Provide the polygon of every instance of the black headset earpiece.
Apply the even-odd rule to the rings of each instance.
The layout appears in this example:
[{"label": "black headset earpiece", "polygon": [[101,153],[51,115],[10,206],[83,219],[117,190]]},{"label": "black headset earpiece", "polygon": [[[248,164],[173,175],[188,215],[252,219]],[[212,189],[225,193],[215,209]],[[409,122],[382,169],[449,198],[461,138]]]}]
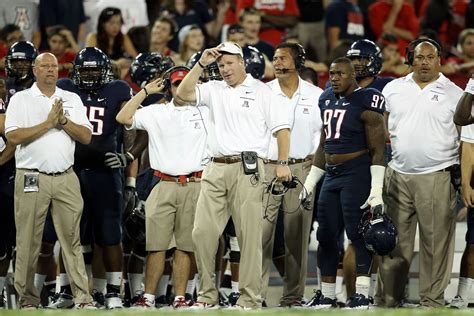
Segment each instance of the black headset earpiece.
[{"label": "black headset earpiece", "polygon": [[441,56],[442,48],[440,44],[434,40],[432,39],[427,38],[423,38],[421,39],[417,39],[410,42],[406,49],[406,64],[411,66],[413,64],[414,58],[414,51],[416,47],[420,44],[424,42],[427,42],[433,45],[437,50],[438,56]]},{"label": "black headset earpiece", "polygon": [[296,44],[297,50],[297,54],[295,60],[295,68],[298,69],[298,70],[303,68],[305,64],[305,54],[306,56],[305,50],[301,44],[297,43]]}]

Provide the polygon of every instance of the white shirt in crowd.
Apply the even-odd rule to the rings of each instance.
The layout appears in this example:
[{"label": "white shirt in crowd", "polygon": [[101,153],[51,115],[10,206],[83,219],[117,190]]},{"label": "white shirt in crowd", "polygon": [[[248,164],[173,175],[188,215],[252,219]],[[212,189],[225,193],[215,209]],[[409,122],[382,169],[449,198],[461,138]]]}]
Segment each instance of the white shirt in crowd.
[{"label": "white shirt in crowd", "polygon": [[392,149],[392,160],[388,166],[401,173],[410,174],[423,174],[437,171],[448,167],[459,162],[458,153],[459,135],[453,120],[455,109],[463,91],[441,73],[439,78],[422,89],[412,79],[413,73],[404,77],[396,79],[387,84],[383,90],[386,101],[386,109],[389,113],[388,126]]},{"label": "white shirt in crowd", "polygon": [[138,109],[133,118],[133,123],[130,129],[135,129],[146,130],[148,134],[149,140],[148,144],[149,148],[150,164],[152,168],[166,174],[176,176],[181,175],[185,175],[195,172],[200,171],[204,168],[206,144],[208,117],[208,110],[205,108],[200,108],[193,106],[176,106],[171,102],[164,104],[154,104]]},{"label": "white shirt in crowd", "polygon": [[[35,126],[45,121],[56,99],[62,98],[64,115],[70,120],[77,124],[87,127],[92,131],[92,127],[86,115],[86,108],[78,95],[56,87],[55,92],[50,98],[43,94],[34,82],[31,88],[15,93],[10,100],[6,113],[5,130],[6,134],[19,128],[26,128]],[[18,145],[15,152],[16,168],[35,169],[47,173],[63,172],[74,164],[75,140],[70,137],[63,129],[57,128],[52,128],[35,140],[29,143]]]},{"label": "white shirt in crowd", "polygon": [[237,155],[244,151],[255,151],[262,158],[266,158],[270,139],[277,131],[290,127],[285,104],[271,90],[267,85],[248,74],[243,83],[236,87],[231,87],[224,81],[212,81],[196,86],[196,98],[198,106],[207,106],[210,110],[209,147],[210,154],[215,157],[227,155]]},{"label": "white shirt in crowd", "polygon": [[[319,144],[322,123],[318,101],[323,90],[299,78],[298,88],[290,99],[282,91],[278,79],[274,79],[267,84],[278,97],[286,104],[289,121],[291,128],[289,158],[300,159],[306,158],[309,155],[314,154]],[[269,160],[278,160],[278,151],[277,140],[273,137],[270,143],[268,155]]]}]

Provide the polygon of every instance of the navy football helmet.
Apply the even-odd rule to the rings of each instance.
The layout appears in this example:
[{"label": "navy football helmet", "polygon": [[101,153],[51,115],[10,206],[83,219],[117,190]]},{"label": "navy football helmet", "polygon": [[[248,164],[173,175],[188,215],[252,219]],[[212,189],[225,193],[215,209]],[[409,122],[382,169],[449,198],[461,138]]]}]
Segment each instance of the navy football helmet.
[{"label": "navy football helmet", "polygon": [[365,59],[368,61],[366,65],[354,65],[356,73],[356,78],[359,79],[376,76],[380,71],[382,67],[383,60],[381,51],[379,47],[373,42],[367,39],[364,39],[354,42],[349,49],[346,54],[346,57],[350,59],[361,58]]},{"label": "navy football helmet", "polygon": [[38,54],[37,50],[31,42],[27,41],[20,41],[13,44],[8,51],[5,60],[5,68],[7,77],[14,79],[15,83],[20,83],[33,78],[34,77],[33,70],[33,64]]},{"label": "navy football helmet", "polygon": [[244,61],[246,68],[246,72],[251,74],[254,78],[260,80],[263,78],[265,69],[265,62],[263,54],[256,48],[252,46],[246,46],[242,48]]},{"label": "navy football helmet", "polygon": [[145,205],[144,201],[139,201],[133,210],[133,211],[124,216],[123,226],[125,234],[133,241],[138,244],[144,244],[146,240],[146,236],[145,229],[146,229],[145,222],[145,210],[144,205]]},{"label": "navy football helmet", "polygon": [[92,91],[100,89],[104,85],[111,81],[112,75],[111,63],[108,57],[99,49],[95,47],[88,47],[81,50],[75,57],[72,75],[72,80],[77,87],[82,90]]},{"label": "navy football helmet", "polygon": [[160,77],[166,71],[174,66],[174,62],[168,57],[163,57],[160,53],[154,52],[148,53],[142,53],[137,56],[132,63],[130,69],[130,73],[132,81],[136,84],[141,88],[142,88],[149,82],[156,78]]},{"label": "navy football helmet", "polygon": [[359,232],[362,236],[364,240],[366,248],[370,251],[378,255],[383,256],[388,254],[394,250],[397,242],[397,231],[388,215],[384,214],[376,208],[374,211],[369,210],[364,213],[359,224]]},{"label": "navy football helmet", "polygon": [[[209,65],[206,66],[202,73],[200,77],[200,81],[202,82],[206,82],[210,80],[223,80],[218,67],[217,62],[214,62]],[[186,66],[191,69],[192,69],[197,62],[198,62],[202,55],[202,51],[199,51],[191,56],[189,60],[187,61]]]}]

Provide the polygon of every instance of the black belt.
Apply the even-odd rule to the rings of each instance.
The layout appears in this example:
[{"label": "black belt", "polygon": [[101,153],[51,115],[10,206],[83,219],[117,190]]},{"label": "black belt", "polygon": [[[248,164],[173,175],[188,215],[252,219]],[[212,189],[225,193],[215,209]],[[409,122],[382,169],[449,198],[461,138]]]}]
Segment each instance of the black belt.
[{"label": "black belt", "polygon": [[[313,155],[309,155],[305,158],[298,159],[294,158],[289,158],[288,160],[288,164],[290,165],[298,163],[301,163],[309,161],[313,159]],[[274,160],[264,159],[264,163],[269,164],[279,164],[278,161],[279,160]]]},{"label": "black belt", "polygon": [[66,171],[58,172],[49,172],[51,173],[41,171],[37,169],[19,169],[22,170],[35,172],[39,172],[38,173],[50,176],[59,176],[67,173],[72,170],[72,167],[70,167],[65,170]]}]

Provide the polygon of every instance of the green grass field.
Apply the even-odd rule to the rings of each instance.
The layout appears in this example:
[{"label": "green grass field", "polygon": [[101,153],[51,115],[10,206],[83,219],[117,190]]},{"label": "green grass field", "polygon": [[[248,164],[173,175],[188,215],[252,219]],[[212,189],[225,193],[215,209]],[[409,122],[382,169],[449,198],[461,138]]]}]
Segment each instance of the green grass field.
[{"label": "green grass field", "polygon": [[148,311],[125,310],[119,311],[109,311],[105,310],[95,311],[65,310],[44,310],[30,311],[6,310],[0,311],[0,315],[11,316],[22,314],[42,316],[48,315],[75,316],[86,313],[91,314],[99,314],[119,316],[124,316],[145,314],[162,315],[216,315],[244,314],[249,315],[274,315],[278,316],[297,315],[304,315],[353,316],[373,315],[394,316],[420,316],[437,315],[441,316],[460,315],[473,315],[473,309],[455,310],[445,308],[433,310],[419,309],[379,309],[377,308],[366,311],[360,311],[342,310],[338,309],[326,311],[304,310],[294,310],[274,308],[257,311],[243,312],[239,311],[223,310],[199,312],[201,311],[176,311],[163,309]]}]

